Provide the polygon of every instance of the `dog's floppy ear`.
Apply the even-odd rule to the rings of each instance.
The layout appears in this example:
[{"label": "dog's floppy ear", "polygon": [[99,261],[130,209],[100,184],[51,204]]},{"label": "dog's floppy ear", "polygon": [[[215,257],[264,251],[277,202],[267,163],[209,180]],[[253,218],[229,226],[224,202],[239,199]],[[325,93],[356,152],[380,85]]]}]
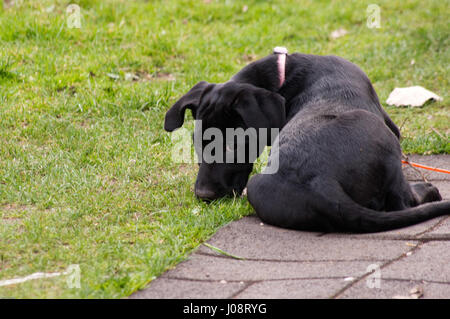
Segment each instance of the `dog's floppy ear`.
[{"label": "dog's floppy ear", "polygon": [[196,110],[199,105],[201,97],[205,89],[209,84],[209,83],[205,81],[201,81],[194,86],[167,111],[165,118],[164,129],[169,132],[171,132],[178,128],[182,126],[184,122],[184,118],[186,107],[192,110],[195,115]]},{"label": "dog's floppy ear", "polygon": [[243,120],[247,127],[252,127],[256,129],[267,128],[269,133],[271,128],[277,128],[281,129],[284,125],[286,121],[285,99],[279,94],[260,88],[255,87],[247,84],[235,101],[232,107],[239,115]]}]

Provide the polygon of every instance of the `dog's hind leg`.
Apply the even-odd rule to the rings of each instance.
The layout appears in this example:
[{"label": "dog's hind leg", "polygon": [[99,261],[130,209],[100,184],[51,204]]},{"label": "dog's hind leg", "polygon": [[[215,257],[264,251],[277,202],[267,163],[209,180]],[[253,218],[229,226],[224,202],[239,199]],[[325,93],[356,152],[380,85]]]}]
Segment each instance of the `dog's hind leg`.
[{"label": "dog's hind leg", "polygon": [[332,231],[335,228],[330,224],[330,220],[324,216],[316,214],[314,202],[317,198],[310,190],[308,184],[300,184],[294,183],[283,177],[279,173],[271,175],[267,174],[258,174],[253,176],[248,182],[247,187],[248,200],[254,208],[258,216],[262,221],[275,226],[300,230]]}]

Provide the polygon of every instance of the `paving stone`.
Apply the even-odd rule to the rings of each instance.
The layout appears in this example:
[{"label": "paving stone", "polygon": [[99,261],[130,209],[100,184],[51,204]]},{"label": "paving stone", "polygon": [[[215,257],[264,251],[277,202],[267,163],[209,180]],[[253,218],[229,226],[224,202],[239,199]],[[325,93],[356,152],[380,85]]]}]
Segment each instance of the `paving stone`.
[{"label": "paving stone", "polygon": [[376,299],[390,299],[396,296],[402,296],[406,297],[410,296],[410,290],[418,286],[422,287],[423,291],[423,296],[420,298],[427,299],[450,299],[450,283],[434,283],[418,281],[388,280],[381,279],[379,288],[369,288],[365,280],[360,281],[340,295],[339,298],[346,299],[365,298]]},{"label": "paving stone", "polygon": [[137,292],[129,297],[132,299],[211,299],[219,299],[228,298],[243,288],[243,283],[228,283],[224,284],[219,282],[196,281],[172,279],[165,277],[161,277],[152,281],[149,286],[145,289]]},{"label": "paving stone", "polygon": [[442,221],[441,224],[425,235],[450,235],[450,216],[445,216]]},{"label": "paving stone", "polygon": [[434,241],[432,242],[424,243],[421,247],[412,253],[411,255],[394,262],[382,269],[382,278],[420,280],[450,283],[450,242],[446,241]]},{"label": "paving stone", "polygon": [[308,279],[300,280],[278,281],[266,281],[255,283],[236,296],[237,299],[307,299],[326,298],[333,295],[348,284],[348,282],[344,281],[344,277],[339,279]]},{"label": "paving stone", "polygon": [[[395,258],[409,250],[414,241],[384,240],[356,240],[348,235],[344,235],[336,238],[331,235],[318,237],[318,233],[296,231],[279,228],[264,224],[255,216],[250,216],[234,222],[219,230],[208,243],[231,254],[249,259],[272,260],[282,260],[286,261],[299,260],[384,260]],[[198,251],[207,254],[218,255],[208,247],[202,246]]]},{"label": "paving stone", "polygon": [[284,262],[270,261],[248,260],[237,260],[232,258],[216,257],[198,254],[194,254],[186,261],[180,264],[173,270],[167,272],[167,278],[216,281],[226,280],[227,281],[250,281],[282,279],[317,278],[340,277],[358,277],[365,274],[369,265],[382,263],[375,261],[331,261],[309,262]]}]

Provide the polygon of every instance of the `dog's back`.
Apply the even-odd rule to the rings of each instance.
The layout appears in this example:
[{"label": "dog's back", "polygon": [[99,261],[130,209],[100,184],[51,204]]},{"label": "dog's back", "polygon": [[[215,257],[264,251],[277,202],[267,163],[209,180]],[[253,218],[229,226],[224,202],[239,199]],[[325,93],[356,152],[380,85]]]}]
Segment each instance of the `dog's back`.
[{"label": "dog's back", "polygon": [[288,63],[295,64],[294,71],[290,73],[286,81],[288,83],[280,89],[280,93],[287,98],[288,121],[301,111],[301,116],[306,117],[319,113],[336,114],[355,109],[362,109],[370,112],[380,117],[396,136],[399,137],[400,133],[396,125],[394,124],[380,104],[379,99],[367,75],[356,65],[340,57],[334,56],[324,56],[308,55],[296,53],[291,55]]}]

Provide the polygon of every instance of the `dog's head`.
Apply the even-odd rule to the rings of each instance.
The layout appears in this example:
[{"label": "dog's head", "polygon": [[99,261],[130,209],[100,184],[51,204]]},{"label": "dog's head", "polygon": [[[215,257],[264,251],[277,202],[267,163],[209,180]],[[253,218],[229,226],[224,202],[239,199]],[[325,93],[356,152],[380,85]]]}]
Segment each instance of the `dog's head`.
[{"label": "dog's head", "polygon": [[[164,128],[170,132],[182,126],[184,121],[185,110],[190,109],[195,120],[196,124],[193,136],[195,149],[199,159],[199,170],[195,186],[195,193],[197,197],[206,200],[211,200],[230,195],[239,195],[245,187],[254,162],[261,153],[265,145],[270,145],[276,136],[271,136],[271,128],[280,128],[284,125],[286,117],[285,113],[284,98],[279,94],[248,84],[231,81],[221,84],[213,84],[203,81],[197,84],[170,108],[166,114]],[[262,139],[260,132],[267,133]]]}]

